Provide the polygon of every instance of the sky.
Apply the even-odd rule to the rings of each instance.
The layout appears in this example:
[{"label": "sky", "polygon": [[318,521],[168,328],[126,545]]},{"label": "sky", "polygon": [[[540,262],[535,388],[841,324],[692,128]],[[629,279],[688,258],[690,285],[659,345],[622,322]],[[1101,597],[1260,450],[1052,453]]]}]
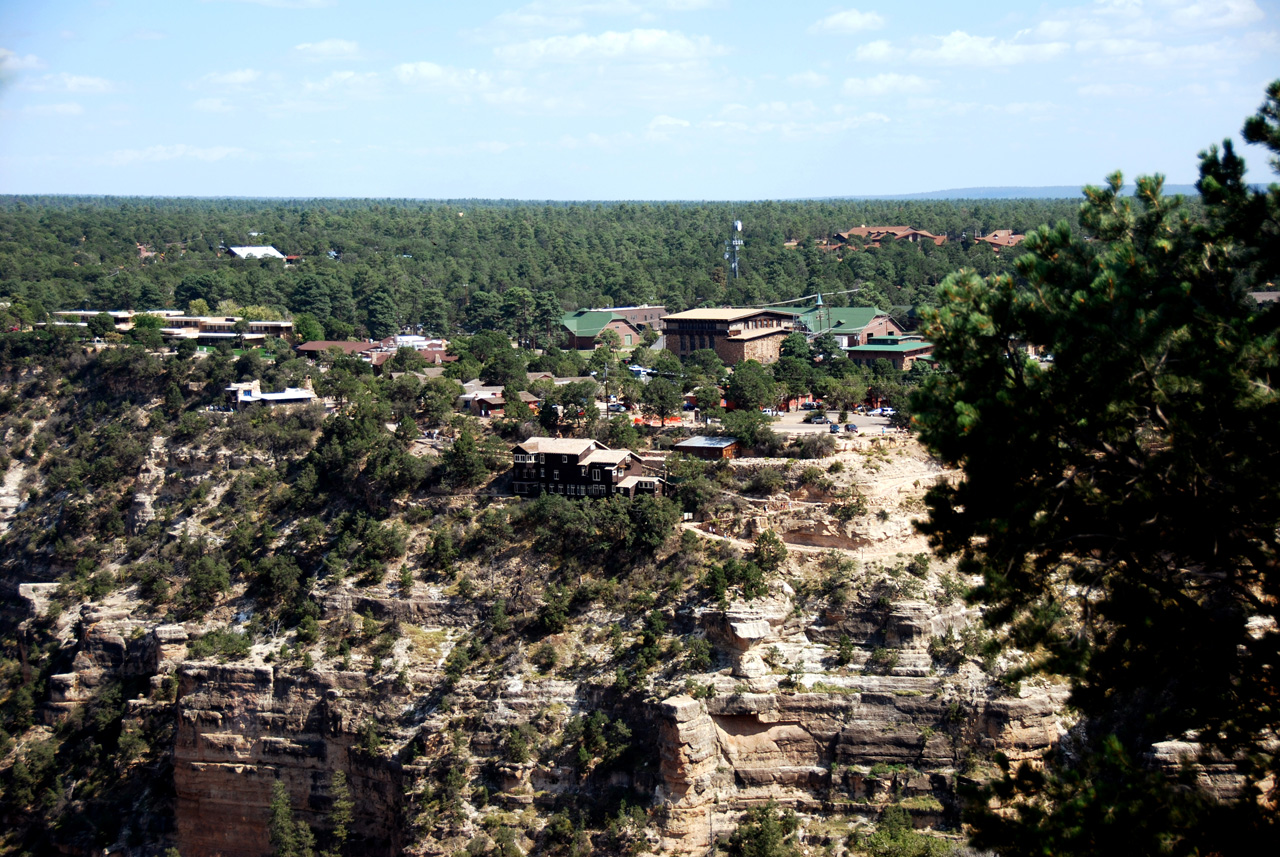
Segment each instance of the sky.
[{"label": "sky", "polygon": [[[767,2],[763,0],[447,0],[0,0],[0,193],[301,197],[744,200],[899,194],[982,186],[1084,185],[1120,168],[1128,177],[1159,172],[1172,184],[1195,181],[1198,151],[1237,132],[1280,70],[1280,0],[1078,0],[1074,2]],[[1249,147],[1250,181],[1271,181],[1264,153]]]}]

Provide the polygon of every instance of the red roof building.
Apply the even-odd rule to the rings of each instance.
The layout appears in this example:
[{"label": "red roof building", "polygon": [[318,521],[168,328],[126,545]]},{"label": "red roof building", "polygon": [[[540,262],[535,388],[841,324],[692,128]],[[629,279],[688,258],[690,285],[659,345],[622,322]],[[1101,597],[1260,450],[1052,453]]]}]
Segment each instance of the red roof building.
[{"label": "red roof building", "polygon": [[978,243],[985,243],[991,246],[994,251],[998,253],[1001,248],[1017,246],[1024,240],[1026,236],[1022,234],[1017,234],[1010,230],[997,230],[986,236],[978,237],[974,240]]}]

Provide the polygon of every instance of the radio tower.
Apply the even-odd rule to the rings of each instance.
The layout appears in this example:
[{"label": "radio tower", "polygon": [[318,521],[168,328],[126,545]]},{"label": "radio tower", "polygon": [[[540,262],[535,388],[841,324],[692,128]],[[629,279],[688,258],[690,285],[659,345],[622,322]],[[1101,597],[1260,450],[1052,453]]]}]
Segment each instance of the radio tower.
[{"label": "radio tower", "polygon": [[735,220],[733,224],[733,230],[731,233],[730,238],[725,241],[725,248],[724,259],[730,262],[730,266],[734,280],[739,277],[739,267],[738,250],[744,243],[741,237],[742,231],[742,220]]}]

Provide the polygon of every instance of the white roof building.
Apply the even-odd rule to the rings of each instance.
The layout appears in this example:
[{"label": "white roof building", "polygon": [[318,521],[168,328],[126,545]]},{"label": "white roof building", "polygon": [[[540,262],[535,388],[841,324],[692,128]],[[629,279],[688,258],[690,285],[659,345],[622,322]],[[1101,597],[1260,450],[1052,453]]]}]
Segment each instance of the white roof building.
[{"label": "white roof building", "polygon": [[286,257],[272,246],[234,246],[227,248],[229,253],[234,256],[247,259],[262,258],[277,258],[282,260]]}]

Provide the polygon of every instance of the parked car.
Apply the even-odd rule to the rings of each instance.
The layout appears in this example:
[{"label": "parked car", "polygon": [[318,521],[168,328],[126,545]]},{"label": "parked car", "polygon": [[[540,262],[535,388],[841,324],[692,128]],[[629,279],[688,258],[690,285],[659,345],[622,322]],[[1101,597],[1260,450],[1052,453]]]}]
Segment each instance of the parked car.
[{"label": "parked car", "polygon": [[832,423],[829,427],[829,432],[833,434],[838,434],[840,431],[840,425]]},{"label": "parked car", "polygon": [[695,410],[697,406],[692,403],[688,402],[684,402],[682,406],[682,410],[687,411]]},{"label": "parked car", "polygon": [[815,414],[808,417],[806,421],[812,424],[826,424],[830,422],[825,414]]},{"label": "parked car", "polygon": [[851,433],[858,433],[858,425],[851,423],[845,424],[845,431]]},{"label": "parked car", "polygon": [[803,402],[800,407],[803,410],[812,410],[816,409],[817,405],[813,402]]},{"label": "parked car", "polygon": [[616,412],[618,413],[625,412],[627,409],[625,405],[621,403],[609,403],[606,409],[610,412]]}]

